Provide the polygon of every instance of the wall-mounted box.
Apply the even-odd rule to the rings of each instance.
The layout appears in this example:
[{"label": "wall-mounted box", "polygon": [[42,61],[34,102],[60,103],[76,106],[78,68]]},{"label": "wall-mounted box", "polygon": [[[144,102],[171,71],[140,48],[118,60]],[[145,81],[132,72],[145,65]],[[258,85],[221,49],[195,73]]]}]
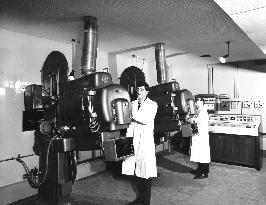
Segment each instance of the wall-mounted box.
[{"label": "wall-mounted box", "polygon": [[206,108],[209,114],[210,113],[215,113],[217,110],[217,103],[218,95],[214,94],[197,94],[199,95],[195,95],[195,99],[199,99],[204,100],[204,105]]},{"label": "wall-mounted box", "polygon": [[205,103],[204,106],[207,110],[215,110],[215,104],[211,103]]},{"label": "wall-mounted box", "polygon": [[242,107],[245,108],[254,108],[254,102],[252,101],[244,101]]},{"label": "wall-mounted box", "polygon": [[218,103],[218,110],[221,111],[230,111],[230,101],[220,101],[222,102]]},{"label": "wall-mounted box", "polygon": [[255,101],[254,106],[256,108],[263,108],[264,106],[264,102],[260,101]]}]

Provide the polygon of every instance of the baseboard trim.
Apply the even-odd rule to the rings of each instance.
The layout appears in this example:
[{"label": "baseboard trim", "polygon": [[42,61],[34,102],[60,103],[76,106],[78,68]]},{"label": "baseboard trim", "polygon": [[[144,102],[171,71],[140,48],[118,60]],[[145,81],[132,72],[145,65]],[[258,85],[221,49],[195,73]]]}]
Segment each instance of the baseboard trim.
[{"label": "baseboard trim", "polygon": [[106,165],[104,161],[102,160],[97,160],[95,161],[94,161],[82,164],[79,164],[77,168],[77,175],[76,180],[77,180],[88,177],[89,176],[102,172],[106,170]]},{"label": "baseboard trim", "polygon": [[29,203],[38,199],[38,194],[36,194],[25,198],[18,201],[13,202],[8,204],[9,205],[24,205]]},{"label": "baseboard trim", "polygon": [[[17,183],[8,185],[6,186],[0,187],[0,205],[8,205],[6,204],[12,205],[16,204],[17,205],[22,205],[27,203],[33,200],[37,199],[38,189],[35,189],[31,188],[27,181],[22,181]],[[78,165],[77,170],[77,175],[76,180],[77,180],[102,172],[106,170],[106,165],[104,161],[102,160],[98,160],[94,161]]]},{"label": "baseboard trim", "polygon": [[17,202],[23,199],[33,196],[37,194],[37,189],[35,189],[31,188],[27,181],[22,181],[17,183],[16,183],[5,186],[0,188],[0,204],[3,205],[8,204],[12,204],[13,202]]}]

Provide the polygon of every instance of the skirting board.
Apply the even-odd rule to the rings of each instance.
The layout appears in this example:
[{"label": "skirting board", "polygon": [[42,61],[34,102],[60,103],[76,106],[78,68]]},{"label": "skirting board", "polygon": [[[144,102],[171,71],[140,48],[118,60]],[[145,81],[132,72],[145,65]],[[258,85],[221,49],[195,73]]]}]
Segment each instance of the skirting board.
[{"label": "skirting board", "polygon": [[23,181],[17,183],[8,185],[0,188],[0,205],[4,205],[9,204],[13,202],[19,201],[22,199],[30,197],[37,194],[37,189],[35,189],[31,188],[27,181]]},{"label": "skirting board", "polygon": [[[17,183],[8,185],[3,187],[0,187],[0,205],[4,205],[9,204],[14,202],[27,200],[27,198],[32,198],[34,199],[36,195],[37,197],[38,190],[36,189],[31,188],[27,181],[22,181]],[[98,161],[94,161],[78,165],[77,175],[76,180],[78,180],[92,175],[106,170],[106,166],[103,160],[96,160]]]},{"label": "skirting board", "polygon": [[106,170],[106,165],[104,161],[102,160],[96,160],[98,161],[94,161],[78,165],[78,167],[76,179],[77,180],[90,176],[97,173],[102,172]]}]

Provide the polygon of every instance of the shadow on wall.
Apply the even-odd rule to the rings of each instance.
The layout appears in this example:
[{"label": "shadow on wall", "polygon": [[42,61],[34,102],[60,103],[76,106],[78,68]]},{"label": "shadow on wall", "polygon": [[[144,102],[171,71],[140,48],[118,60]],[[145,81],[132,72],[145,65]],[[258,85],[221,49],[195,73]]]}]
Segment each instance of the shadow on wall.
[{"label": "shadow on wall", "polygon": [[225,66],[232,67],[237,67],[242,69],[251,70],[255,72],[257,72],[266,73],[266,59],[263,59],[259,60],[255,60],[245,61],[229,62],[224,64]]}]

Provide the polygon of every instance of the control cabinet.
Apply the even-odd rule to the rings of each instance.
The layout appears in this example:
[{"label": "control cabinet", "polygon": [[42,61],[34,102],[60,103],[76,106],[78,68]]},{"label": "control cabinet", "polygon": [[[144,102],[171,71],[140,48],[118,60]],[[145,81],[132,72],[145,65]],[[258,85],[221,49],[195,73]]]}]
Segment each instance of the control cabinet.
[{"label": "control cabinet", "polygon": [[259,133],[259,129],[261,122],[261,116],[257,115],[233,115],[213,114],[209,116],[209,125],[210,141],[211,157],[212,161],[245,166],[254,167],[258,170],[260,170],[262,166],[262,150],[261,152],[262,139]]},{"label": "control cabinet", "polygon": [[257,168],[255,170],[260,170],[262,166],[262,154],[260,149],[261,139],[259,136],[239,135],[232,134],[214,133],[210,133],[210,139],[211,161],[218,162],[245,166]]}]

